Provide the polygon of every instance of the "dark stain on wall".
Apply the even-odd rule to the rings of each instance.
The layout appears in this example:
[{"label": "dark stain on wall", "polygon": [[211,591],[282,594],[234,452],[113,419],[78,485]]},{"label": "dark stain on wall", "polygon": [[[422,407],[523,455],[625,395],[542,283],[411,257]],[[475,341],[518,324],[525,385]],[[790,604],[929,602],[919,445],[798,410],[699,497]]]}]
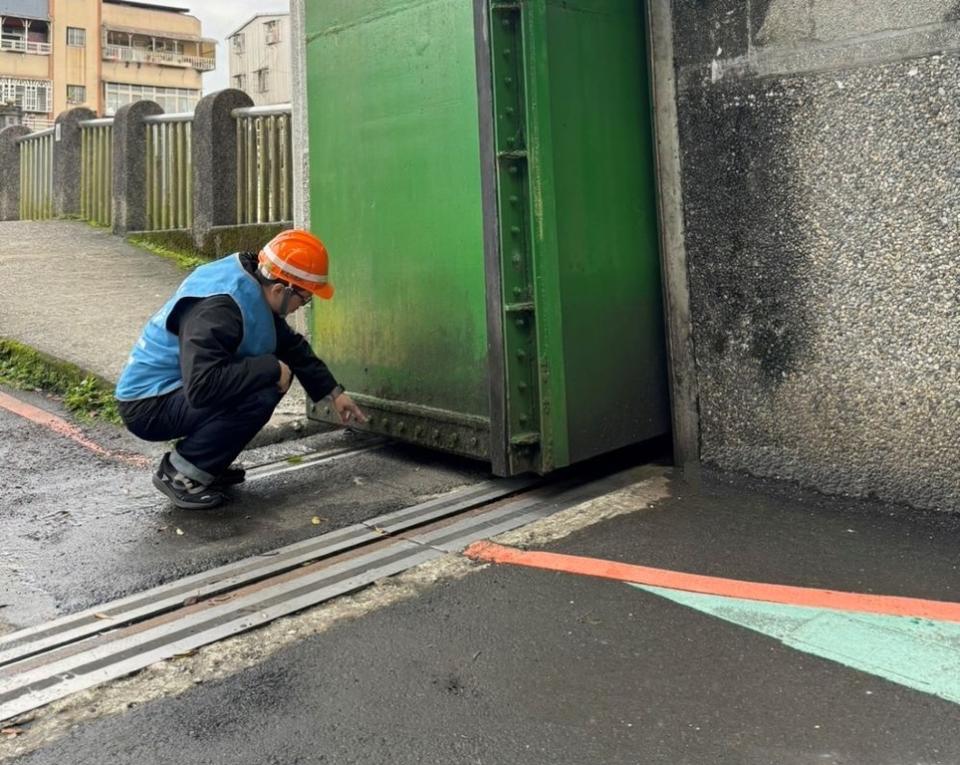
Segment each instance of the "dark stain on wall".
[{"label": "dark stain on wall", "polygon": [[702,362],[712,368],[723,367],[732,374],[744,364],[758,369],[767,386],[774,386],[801,366],[806,347],[808,321],[804,285],[805,252],[803,226],[795,215],[796,177],[788,147],[792,115],[803,95],[778,83],[757,87],[740,82],[691,93],[681,99],[681,137],[688,255],[693,302],[695,337]]},{"label": "dark stain on wall", "polygon": [[746,16],[743,12],[743,0],[674,0],[673,5],[676,65],[683,68],[692,65],[706,65],[716,57],[729,58],[740,56],[747,52],[749,35]]}]

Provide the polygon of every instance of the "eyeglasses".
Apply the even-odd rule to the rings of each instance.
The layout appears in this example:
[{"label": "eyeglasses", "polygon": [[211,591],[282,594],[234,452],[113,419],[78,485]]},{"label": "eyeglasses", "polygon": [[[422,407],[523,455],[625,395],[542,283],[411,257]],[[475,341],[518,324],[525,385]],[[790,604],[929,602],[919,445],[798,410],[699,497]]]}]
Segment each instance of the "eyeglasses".
[{"label": "eyeglasses", "polygon": [[294,292],[299,299],[302,305],[310,304],[313,296],[311,292],[297,288],[293,288]]}]

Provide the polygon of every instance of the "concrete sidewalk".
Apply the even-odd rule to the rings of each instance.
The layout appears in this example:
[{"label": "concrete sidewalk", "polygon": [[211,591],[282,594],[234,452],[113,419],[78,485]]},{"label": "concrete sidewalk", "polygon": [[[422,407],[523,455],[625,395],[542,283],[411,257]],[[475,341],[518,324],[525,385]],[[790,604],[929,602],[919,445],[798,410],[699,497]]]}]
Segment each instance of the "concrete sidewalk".
[{"label": "concrete sidewalk", "polygon": [[[6,287],[0,305],[0,337],[15,340],[61,359],[115,383],[135,340],[148,319],[171,295],[187,274],[174,263],[140,249],[105,231],[76,221],[18,221],[0,223],[0,267]],[[305,393],[296,381],[266,428],[255,441],[260,445],[315,431],[320,426],[307,422]],[[304,325],[294,327],[303,333]]]}]

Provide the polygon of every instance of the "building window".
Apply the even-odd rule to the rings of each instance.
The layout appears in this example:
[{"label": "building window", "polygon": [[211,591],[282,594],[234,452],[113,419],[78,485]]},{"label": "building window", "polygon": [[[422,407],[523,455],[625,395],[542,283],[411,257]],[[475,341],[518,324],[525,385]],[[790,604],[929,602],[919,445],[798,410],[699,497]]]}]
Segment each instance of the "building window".
[{"label": "building window", "polygon": [[84,85],[67,85],[67,103],[73,105],[86,103],[86,90]]},{"label": "building window", "polygon": [[231,39],[232,49],[234,53],[241,54],[244,52],[244,36],[242,33],[234,35]]},{"label": "building window", "polygon": [[245,76],[242,74],[238,74],[233,77],[233,87],[240,90],[244,90],[245,86]]},{"label": "building window", "polygon": [[178,54],[183,54],[183,45],[181,41],[167,38],[153,38],[153,50]]},{"label": "building window", "polygon": [[104,86],[104,93],[107,115],[114,115],[120,106],[142,100],[151,100],[159,104],[166,113],[185,113],[193,111],[200,98],[200,91],[195,89],[167,87],[159,87],[106,82]]},{"label": "building window", "polygon": [[116,31],[112,30],[108,30],[106,34],[106,44],[110,46],[132,47],[133,43],[133,35],[129,33]]},{"label": "building window", "polygon": [[281,27],[280,20],[271,20],[264,23],[265,28],[266,42],[268,44],[275,44],[281,42]]},{"label": "building window", "polygon": [[257,92],[262,93],[268,92],[269,88],[269,68],[263,68],[256,71],[257,79]]},{"label": "building window", "polygon": [[67,27],[67,45],[74,47],[85,47],[86,41],[86,30],[82,28],[71,27]]},{"label": "building window", "polygon": [[51,81],[30,80],[11,78],[0,78],[0,102],[12,103],[21,108],[26,112],[49,113],[51,104]]}]

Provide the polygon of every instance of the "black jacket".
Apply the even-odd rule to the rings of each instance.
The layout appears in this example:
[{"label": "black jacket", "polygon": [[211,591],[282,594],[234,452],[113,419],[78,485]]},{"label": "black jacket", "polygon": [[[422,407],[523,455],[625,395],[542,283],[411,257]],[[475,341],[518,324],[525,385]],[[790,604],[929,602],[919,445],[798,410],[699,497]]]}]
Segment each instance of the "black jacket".
[{"label": "black jacket", "polygon": [[[168,318],[167,328],[179,338],[180,364],[186,398],[192,407],[203,408],[215,404],[226,407],[265,387],[278,384],[280,374],[279,360],[288,365],[311,399],[317,401],[330,394],[338,383],[322,360],[316,357],[306,339],[291,328],[283,318],[274,316],[277,339],[276,354],[238,359],[234,356],[243,336],[243,319],[239,308],[231,297],[221,295],[202,299],[187,299],[180,301]],[[150,406],[145,401],[120,402],[123,416],[135,416],[138,405]],[[243,253],[240,261],[249,273],[254,273],[257,266],[256,254]]]}]

